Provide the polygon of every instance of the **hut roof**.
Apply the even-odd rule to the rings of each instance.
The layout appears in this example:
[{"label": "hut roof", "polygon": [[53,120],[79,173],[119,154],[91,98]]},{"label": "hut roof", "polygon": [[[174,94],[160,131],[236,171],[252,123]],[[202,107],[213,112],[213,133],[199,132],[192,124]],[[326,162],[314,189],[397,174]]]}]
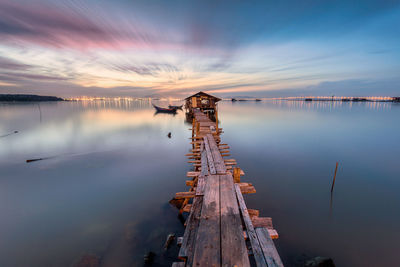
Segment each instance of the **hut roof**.
[{"label": "hut roof", "polygon": [[220,98],[213,96],[209,94],[205,93],[201,91],[197,93],[186,98],[185,99],[185,100],[189,99],[193,97],[203,96],[207,96],[211,98],[214,98],[215,100],[215,102],[217,102],[221,100]]}]

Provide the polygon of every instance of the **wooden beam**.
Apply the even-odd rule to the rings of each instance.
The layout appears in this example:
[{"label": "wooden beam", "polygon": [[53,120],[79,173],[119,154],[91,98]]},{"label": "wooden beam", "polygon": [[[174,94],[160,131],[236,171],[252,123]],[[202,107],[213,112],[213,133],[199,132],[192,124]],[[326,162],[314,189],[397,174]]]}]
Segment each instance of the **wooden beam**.
[{"label": "wooden beam", "polygon": [[256,216],[257,218],[259,215],[259,210],[253,209],[248,209],[249,216],[252,217]]},{"label": "wooden beam", "polygon": [[193,261],[193,266],[220,266],[221,260],[220,241],[220,205],[219,182],[219,176],[215,175],[210,175],[206,180],[206,187],[204,196],[200,222],[197,232],[196,244]]},{"label": "wooden beam", "polygon": [[272,239],[271,238],[266,228],[256,228],[255,230],[259,241],[266,261],[267,261],[268,267],[283,267],[283,264],[277,251]]},{"label": "wooden beam", "polygon": [[189,191],[191,192],[178,192],[175,194],[175,198],[178,199],[191,198],[195,197],[195,192],[193,191]]},{"label": "wooden beam", "polygon": [[240,183],[241,169],[239,167],[235,167],[234,169],[233,167],[233,178],[235,183]]},{"label": "wooden beam", "polygon": [[[208,168],[208,164],[207,153],[205,149],[202,150],[201,163],[201,175],[204,176],[208,175],[209,173]],[[202,147],[203,149],[204,147],[204,143]]]},{"label": "wooden beam", "polygon": [[263,227],[269,229],[273,229],[272,220],[270,217],[265,217],[251,216],[251,218],[254,228]]},{"label": "wooden beam", "polygon": [[187,204],[183,207],[182,211],[185,212],[190,212],[192,205],[191,204]]},{"label": "wooden beam", "polygon": [[256,190],[254,186],[240,186],[240,187],[242,194],[251,194],[256,193]]},{"label": "wooden beam", "polygon": [[196,172],[190,171],[188,172],[187,173],[187,177],[197,177],[200,173],[201,172]]},{"label": "wooden beam", "polygon": [[223,159],[217,147],[217,145],[214,139],[211,135],[212,134],[207,134],[207,138],[212,154],[213,160],[214,158],[214,163],[217,174],[225,174],[226,172],[226,167],[224,163]]},{"label": "wooden beam", "polygon": [[241,192],[240,187],[239,185],[235,184],[235,190],[237,199],[239,204],[239,208],[241,212],[243,220],[245,223],[246,228],[248,237],[249,237],[254,257],[257,267],[267,267],[267,263],[265,259],[256,233],[251,220]]},{"label": "wooden beam", "polygon": [[247,249],[243,235],[243,229],[239,210],[234,189],[233,177],[230,174],[220,176],[220,194],[221,216],[221,244],[222,266],[250,266]]},{"label": "wooden beam", "polygon": [[202,196],[204,195],[205,185],[206,184],[205,177],[203,176],[199,176],[196,189],[196,196]]},{"label": "wooden beam", "polygon": [[201,212],[203,197],[196,197],[193,201],[191,211],[188,218],[186,222],[186,227],[183,238],[181,247],[179,251],[178,258],[185,259],[187,264],[190,266],[193,261],[194,245],[195,245],[196,235],[200,219],[199,218]]},{"label": "wooden beam", "polygon": [[216,174],[216,168],[214,164],[214,159],[211,151],[210,144],[209,135],[208,135],[204,137],[204,146],[207,153],[206,155],[207,155],[208,164],[210,171],[211,174]]}]

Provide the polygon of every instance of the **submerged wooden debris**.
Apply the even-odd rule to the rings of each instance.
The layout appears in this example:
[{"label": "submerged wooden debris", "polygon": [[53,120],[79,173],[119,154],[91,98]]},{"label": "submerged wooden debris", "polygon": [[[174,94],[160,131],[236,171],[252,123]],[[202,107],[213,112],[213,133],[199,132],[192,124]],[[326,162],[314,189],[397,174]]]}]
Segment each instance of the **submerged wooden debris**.
[{"label": "submerged wooden debris", "polygon": [[229,145],[221,143],[220,134],[222,132],[217,123],[212,121],[201,109],[193,109],[192,142],[192,150],[186,155],[194,166],[194,170],[186,173],[189,180],[185,181],[190,190],[186,192],[179,192],[175,194],[175,200],[181,201],[180,213],[189,213],[185,224],[186,228],[183,237],[178,237],[178,242],[181,246],[178,257],[182,262],[175,262],[172,266],[251,266],[249,262],[255,262],[256,266],[283,266],[282,262],[272,239],[278,238],[278,233],[273,227],[271,217],[259,217],[259,211],[247,208],[242,194],[251,194],[257,192],[252,183],[240,181],[245,172],[238,167],[236,159],[228,159],[224,157],[229,155]]}]

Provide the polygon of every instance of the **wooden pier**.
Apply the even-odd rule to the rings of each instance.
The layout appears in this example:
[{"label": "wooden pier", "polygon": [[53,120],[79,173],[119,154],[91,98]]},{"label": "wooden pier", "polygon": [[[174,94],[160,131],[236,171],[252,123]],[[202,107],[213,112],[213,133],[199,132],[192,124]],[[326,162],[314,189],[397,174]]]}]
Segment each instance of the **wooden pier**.
[{"label": "wooden pier", "polygon": [[185,231],[183,237],[178,238],[178,243],[180,247],[178,258],[182,261],[173,263],[174,267],[183,266],[283,266],[279,255],[272,239],[278,238],[277,231],[273,229],[271,217],[259,217],[259,210],[247,209],[243,195],[257,192],[251,183],[240,182],[244,173],[237,165],[236,160],[226,158],[229,154],[229,145],[221,143],[220,135],[222,131],[216,122],[212,121],[207,114],[199,109],[190,110],[193,115],[191,144],[192,148],[188,156],[190,161],[194,166],[194,170],[187,173],[189,179],[185,183],[191,188],[186,192],[177,192],[174,199],[180,202],[180,213],[189,213],[185,223]]}]

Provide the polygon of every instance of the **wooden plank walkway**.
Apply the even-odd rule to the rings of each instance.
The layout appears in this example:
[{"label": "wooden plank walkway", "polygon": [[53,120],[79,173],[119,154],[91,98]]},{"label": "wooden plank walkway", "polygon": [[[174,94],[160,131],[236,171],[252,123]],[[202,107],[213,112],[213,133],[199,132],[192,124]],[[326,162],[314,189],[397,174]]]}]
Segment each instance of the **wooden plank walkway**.
[{"label": "wooden plank walkway", "polygon": [[191,187],[188,192],[177,192],[175,198],[184,200],[180,212],[189,212],[185,225],[186,225],[178,257],[182,262],[175,262],[173,266],[251,266],[250,262],[255,262],[255,266],[283,266],[282,262],[276,249],[272,238],[277,238],[277,232],[272,227],[271,217],[260,218],[258,210],[248,210],[244,201],[243,194],[256,192],[252,184],[239,182],[244,172],[238,168],[233,167],[238,163],[233,159],[224,159],[224,154],[229,153],[229,146],[225,144],[219,144],[221,131],[216,123],[210,120],[207,115],[195,110],[192,131],[192,153],[188,154],[195,169],[186,175],[193,180],[186,183]]}]

